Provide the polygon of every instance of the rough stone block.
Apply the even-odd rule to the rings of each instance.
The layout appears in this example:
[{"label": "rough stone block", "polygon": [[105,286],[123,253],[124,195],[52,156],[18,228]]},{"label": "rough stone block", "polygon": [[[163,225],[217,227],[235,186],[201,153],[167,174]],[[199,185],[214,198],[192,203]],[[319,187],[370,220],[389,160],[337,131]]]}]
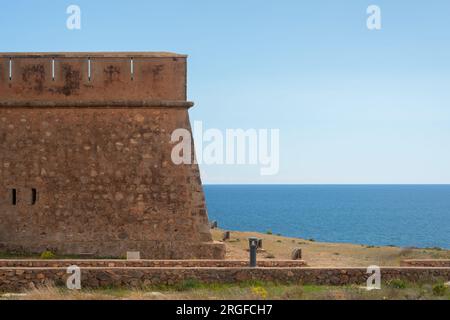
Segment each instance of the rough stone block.
[{"label": "rough stone block", "polygon": [[128,260],[140,260],[140,252],[138,251],[128,251],[126,254],[127,261]]}]

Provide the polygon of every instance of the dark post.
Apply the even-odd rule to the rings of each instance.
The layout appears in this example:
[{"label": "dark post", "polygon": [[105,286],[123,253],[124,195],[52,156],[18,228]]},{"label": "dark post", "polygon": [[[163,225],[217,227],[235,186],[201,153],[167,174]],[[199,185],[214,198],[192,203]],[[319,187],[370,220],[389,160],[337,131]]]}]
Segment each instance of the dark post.
[{"label": "dark post", "polygon": [[230,235],[230,231],[225,231],[223,234],[223,238],[222,236],[223,241],[229,240],[231,236]]},{"label": "dark post", "polygon": [[293,260],[297,260],[302,258],[302,250],[299,248],[294,248],[291,254],[291,259]]},{"label": "dark post", "polygon": [[256,257],[258,245],[258,238],[251,237],[249,238],[250,258],[250,267],[256,267],[257,265]]}]

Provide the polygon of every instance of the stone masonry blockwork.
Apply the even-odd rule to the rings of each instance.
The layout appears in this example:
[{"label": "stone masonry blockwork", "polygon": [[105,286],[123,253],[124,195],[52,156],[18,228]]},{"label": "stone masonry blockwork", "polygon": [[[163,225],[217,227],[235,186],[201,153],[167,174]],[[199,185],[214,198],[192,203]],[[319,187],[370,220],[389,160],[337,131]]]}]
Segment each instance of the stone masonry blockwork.
[{"label": "stone masonry blockwork", "polygon": [[[259,268],[231,267],[215,268],[178,268],[163,268],[81,268],[81,284],[83,288],[120,287],[138,288],[159,285],[172,285],[194,280],[206,283],[236,283],[254,281],[259,281],[275,283],[344,286],[351,285],[366,286],[367,279],[370,275],[365,268],[273,268],[267,267]],[[0,291],[10,292],[27,290],[31,288],[53,286],[64,286],[69,275],[66,268],[23,268],[5,267],[0,269]],[[381,275],[382,283],[387,283],[397,279],[415,283],[422,282],[428,282],[432,283],[448,281],[450,274],[450,268],[417,268],[381,267]]]},{"label": "stone masonry blockwork", "polygon": [[[90,254],[106,257],[123,257],[127,251],[140,251],[143,258],[154,259],[224,259],[224,244],[212,242],[198,165],[175,165],[171,160],[171,133],[178,128],[191,130],[188,109],[192,104],[186,101],[186,56],[165,53],[127,53],[107,54],[0,54],[0,250],[32,252],[41,252],[48,249],[63,254]],[[89,74],[87,62],[91,65]],[[131,60],[134,65],[131,73]]]}]

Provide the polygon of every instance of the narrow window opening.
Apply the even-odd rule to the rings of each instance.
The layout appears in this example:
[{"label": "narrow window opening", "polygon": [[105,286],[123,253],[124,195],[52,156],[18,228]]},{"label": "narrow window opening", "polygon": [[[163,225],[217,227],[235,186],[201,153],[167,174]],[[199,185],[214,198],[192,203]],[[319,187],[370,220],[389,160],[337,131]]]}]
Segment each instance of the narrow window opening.
[{"label": "narrow window opening", "polygon": [[134,62],[132,57],[131,59],[131,79],[133,82],[134,78]]},{"label": "narrow window opening", "polygon": [[55,81],[55,60],[53,57],[52,62],[52,81]]},{"label": "narrow window opening", "polygon": [[92,59],[88,58],[88,81],[91,81],[91,60]]},{"label": "narrow window opening", "polygon": [[11,82],[12,78],[12,58],[10,58],[9,61],[9,79]]},{"label": "narrow window opening", "polygon": [[12,205],[15,205],[13,206],[17,205],[17,191],[16,189],[12,189]]},{"label": "narrow window opening", "polygon": [[32,195],[31,204],[34,205],[36,204],[37,200],[37,190],[34,188],[32,188]]}]

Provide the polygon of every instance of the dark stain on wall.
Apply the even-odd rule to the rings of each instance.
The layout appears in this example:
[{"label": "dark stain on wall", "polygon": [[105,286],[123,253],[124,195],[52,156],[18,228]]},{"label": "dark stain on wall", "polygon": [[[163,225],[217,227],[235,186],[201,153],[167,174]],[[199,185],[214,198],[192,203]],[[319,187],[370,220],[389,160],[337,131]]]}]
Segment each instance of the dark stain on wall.
[{"label": "dark stain on wall", "polygon": [[105,67],[103,73],[104,71],[105,77],[104,83],[107,85],[115,81],[119,81],[120,77],[120,68],[116,66],[110,65],[106,67]]},{"label": "dark stain on wall", "polygon": [[60,90],[60,92],[64,94],[65,96],[69,96],[75,93],[79,90],[80,86],[81,77],[80,75],[80,71],[76,70],[73,69],[71,65],[67,64],[62,64],[63,75],[64,79],[64,85]]},{"label": "dark stain on wall", "polygon": [[22,79],[25,85],[28,89],[33,91],[37,94],[41,94],[44,90],[45,74],[45,70],[44,65],[40,64],[33,65],[28,65],[22,68]]}]

